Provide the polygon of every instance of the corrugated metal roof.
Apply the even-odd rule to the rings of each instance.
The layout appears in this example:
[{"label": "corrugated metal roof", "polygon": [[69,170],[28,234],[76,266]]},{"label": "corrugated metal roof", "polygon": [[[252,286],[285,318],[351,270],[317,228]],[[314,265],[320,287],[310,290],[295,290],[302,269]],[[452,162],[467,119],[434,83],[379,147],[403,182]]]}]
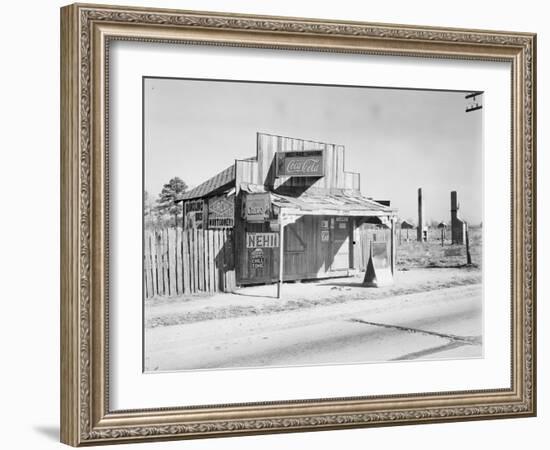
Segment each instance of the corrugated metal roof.
[{"label": "corrugated metal roof", "polygon": [[376,202],[352,191],[343,191],[339,193],[313,193],[305,192],[297,197],[271,193],[272,203],[284,209],[291,214],[328,215],[361,216],[386,216],[395,214],[396,210]]},{"label": "corrugated metal roof", "polygon": [[182,195],[179,200],[185,200],[204,197],[214,193],[221,188],[235,182],[235,166],[231,165],[213,177],[204,182]]}]

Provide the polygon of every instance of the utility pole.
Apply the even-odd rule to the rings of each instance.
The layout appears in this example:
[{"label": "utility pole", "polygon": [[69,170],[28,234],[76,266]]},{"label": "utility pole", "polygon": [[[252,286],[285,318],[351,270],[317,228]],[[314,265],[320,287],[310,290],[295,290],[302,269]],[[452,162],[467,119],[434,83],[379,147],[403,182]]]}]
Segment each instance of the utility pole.
[{"label": "utility pole", "polygon": [[281,298],[282,292],[282,288],[284,273],[284,220],[282,208],[279,213],[279,271],[277,287],[277,298]]},{"label": "utility pole", "polygon": [[466,246],[467,266],[472,265],[472,261],[470,252],[469,237],[469,229],[467,221],[465,224]]},{"label": "utility pole", "polygon": [[423,242],[424,220],[423,201],[422,188],[418,188],[418,216],[417,237],[417,241],[422,242]]}]

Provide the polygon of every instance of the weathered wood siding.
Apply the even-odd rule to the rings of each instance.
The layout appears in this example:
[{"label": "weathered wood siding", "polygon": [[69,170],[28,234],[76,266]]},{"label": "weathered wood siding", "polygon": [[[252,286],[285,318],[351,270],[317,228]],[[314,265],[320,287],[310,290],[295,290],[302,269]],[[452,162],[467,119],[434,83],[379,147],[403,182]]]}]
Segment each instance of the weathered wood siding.
[{"label": "weathered wood siding", "polygon": [[[276,189],[282,186],[287,189],[309,187],[317,189],[343,189],[360,190],[359,174],[345,171],[344,146],[340,145],[318,142],[262,133],[257,133],[257,154],[255,160],[236,160],[236,182],[238,191],[241,182],[263,185]],[[305,177],[275,177],[275,156],[277,152],[304,151],[307,150],[324,150],[324,158],[325,176],[319,178]]]},{"label": "weathered wood siding", "polygon": [[[262,186],[267,190],[284,189],[286,193],[299,195],[306,189],[329,192],[333,191],[352,190],[359,192],[360,188],[359,173],[345,171],[345,146],[261,133],[257,133],[257,158],[236,161],[236,188],[238,197],[235,220],[236,268],[238,284],[268,283],[277,281],[279,266],[279,249],[263,249],[264,265],[261,270],[250,265],[251,250],[246,248],[246,234],[252,232],[270,232],[269,223],[247,223],[241,215],[241,205],[243,194],[238,192],[245,183]],[[368,259],[368,251],[371,240],[391,240],[391,230],[371,224],[367,226],[360,225],[361,219],[349,217],[326,217],[305,215],[286,227],[284,240],[285,244],[284,257],[284,280],[310,279],[343,275],[347,275],[351,269],[365,269]],[[276,152],[305,151],[309,150],[323,150],[324,177],[276,177]],[[298,235],[304,244],[303,252],[289,247],[289,242],[296,241],[293,235]],[[329,221],[329,239],[324,241],[321,237],[323,221]]]},{"label": "weathered wood siding", "polygon": [[[336,217],[312,216],[303,216],[294,223],[285,225],[284,248],[284,281],[310,279],[346,275],[353,266],[352,248],[350,241],[352,222],[351,218],[346,222],[336,222]],[[261,273],[250,266],[250,249],[246,248],[246,233],[255,232],[270,232],[269,223],[252,223],[240,222],[240,231],[236,243],[238,250],[237,266],[238,284],[244,285],[249,284],[276,282],[278,278],[279,258],[279,248],[263,249],[265,257],[265,267]],[[322,227],[322,220],[329,223],[329,241],[323,241],[321,237]],[[344,224],[345,228],[341,229],[337,236],[336,229],[338,223]],[[331,220],[334,224],[335,228],[330,228]]]}]

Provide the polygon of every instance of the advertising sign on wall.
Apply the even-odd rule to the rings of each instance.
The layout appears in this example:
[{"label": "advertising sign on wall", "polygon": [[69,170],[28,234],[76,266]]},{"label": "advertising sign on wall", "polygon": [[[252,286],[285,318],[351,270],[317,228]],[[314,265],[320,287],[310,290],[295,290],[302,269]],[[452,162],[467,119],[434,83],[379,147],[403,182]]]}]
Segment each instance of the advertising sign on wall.
[{"label": "advertising sign on wall", "polygon": [[323,150],[316,150],[314,151],[278,152],[277,155],[277,176],[321,177],[324,176],[324,165]]},{"label": "advertising sign on wall", "polygon": [[247,195],[245,199],[244,214],[246,220],[252,222],[265,221],[269,219],[270,214],[270,198],[269,193],[252,193]]},{"label": "advertising sign on wall", "polygon": [[265,258],[263,249],[259,248],[255,248],[250,254],[250,258],[249,256],[251,268],[256,269],[263,269],[265,262]]},{"label": "advertising sign on wall", "polygon": [[246,244],[247,248],[275,248],[279,246],[279,234],[267,232],[268,233],[246,233]]},{"label": "advertising sign on wall", "polygon": [[208,204],[208,228],[226,228],[234,226],[234,197],[219,196],[209,199]]}]

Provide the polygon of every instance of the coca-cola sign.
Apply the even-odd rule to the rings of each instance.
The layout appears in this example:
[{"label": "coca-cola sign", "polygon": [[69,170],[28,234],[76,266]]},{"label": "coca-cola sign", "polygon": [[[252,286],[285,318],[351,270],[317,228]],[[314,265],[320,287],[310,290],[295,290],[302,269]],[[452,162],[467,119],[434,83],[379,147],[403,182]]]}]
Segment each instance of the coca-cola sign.
[{"label": "coca-cola sign", "polygon": [[283,176],[317,177],[322,177],[324,173],[323,155],[322,151],[310,151],[306,152],[282,152],[277,155],[278,162],[277,167],[277,176]]}]

